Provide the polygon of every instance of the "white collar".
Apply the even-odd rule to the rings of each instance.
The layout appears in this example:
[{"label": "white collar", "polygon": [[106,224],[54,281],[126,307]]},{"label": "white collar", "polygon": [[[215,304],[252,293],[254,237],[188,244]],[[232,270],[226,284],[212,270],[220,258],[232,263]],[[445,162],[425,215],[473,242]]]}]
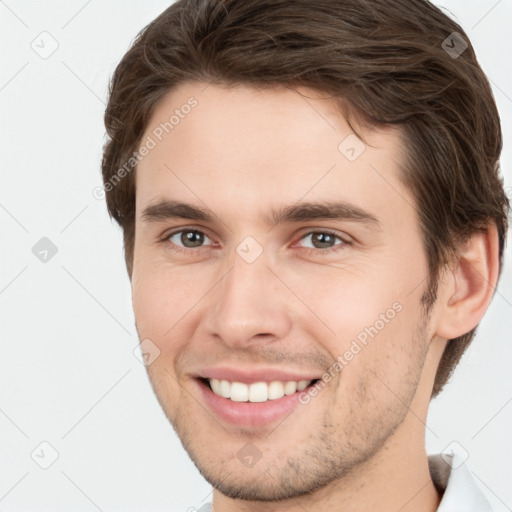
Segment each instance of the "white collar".
[{"label": "white collar", "polygon": [[492,512],[492,508],[487,500],[476,484],[474,479],[464,462],[464,458],[459,453],[442,454],[430,455],[428,459],[430,472],[435,485],[442,494],[442,498],[437,512]]}]

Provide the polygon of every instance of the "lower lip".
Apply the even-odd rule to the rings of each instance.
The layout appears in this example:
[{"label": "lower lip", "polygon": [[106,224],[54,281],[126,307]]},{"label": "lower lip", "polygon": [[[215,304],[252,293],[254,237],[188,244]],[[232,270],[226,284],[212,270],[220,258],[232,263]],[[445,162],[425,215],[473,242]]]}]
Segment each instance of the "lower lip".
[{"label": "lower lip", "polygon": [[299,405],[299,394],[308,391],[309,386],[303,390],[294,393],[290,395],[286,395],[281,398],[264,402],[236,402],[226,398],[216,395],[211,389],[209,384],[199,379],[196,379],[206,402],[216,415],[223,420],[228,423],[240,426],[249,426],[251,427],[264,426],[281,419],[285,417],[289,414]]}]

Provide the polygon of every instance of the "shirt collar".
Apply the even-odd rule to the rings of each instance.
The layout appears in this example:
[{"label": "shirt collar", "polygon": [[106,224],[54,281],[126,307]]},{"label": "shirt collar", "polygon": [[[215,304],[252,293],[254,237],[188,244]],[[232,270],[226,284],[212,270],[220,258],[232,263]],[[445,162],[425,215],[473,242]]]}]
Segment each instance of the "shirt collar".
[{"label": "shirt collar", "polygon": [[438,491],[443,495],[437,512],[492,512],[491,506],[477,485],[461,455],[456,453],[447,454],[443,453],[429,456],[429,467],[432,479]]}]

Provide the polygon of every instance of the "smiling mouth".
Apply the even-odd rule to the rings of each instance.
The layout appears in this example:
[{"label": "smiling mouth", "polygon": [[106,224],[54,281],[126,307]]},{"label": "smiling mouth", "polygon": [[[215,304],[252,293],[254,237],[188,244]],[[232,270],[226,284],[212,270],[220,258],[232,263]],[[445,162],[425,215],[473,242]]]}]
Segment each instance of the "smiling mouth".
[{"label": "smiling mouth", "polygon": [[216,395],[234,402],[245,402],[260,403],[275,400],[303,391],[317,383],[320,379],[293,381],[262,381],[249,384],[221,379],[209,378],[199,378],[199,380],[211,390]]}]

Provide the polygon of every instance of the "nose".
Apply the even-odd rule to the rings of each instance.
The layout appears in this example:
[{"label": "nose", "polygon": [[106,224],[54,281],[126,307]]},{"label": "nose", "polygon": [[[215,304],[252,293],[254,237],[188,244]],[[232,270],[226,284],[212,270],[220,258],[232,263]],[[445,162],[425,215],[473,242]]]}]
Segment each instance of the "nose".
[{"label": "nose", "polygon": [[290,309],[289,304],[291,299],[286,294],[286,289],[273,272],[268,268],[265,258],[261,257],[254,262],[248,263],[236,255],[232,267],[215,288],[214,292],[209,295],[209,303],[202,320],[206,323],[209,336],[220,338],[227,345],[233,347],[245,347],[249,345],[273,342],[285,338],[291,328]]}]

